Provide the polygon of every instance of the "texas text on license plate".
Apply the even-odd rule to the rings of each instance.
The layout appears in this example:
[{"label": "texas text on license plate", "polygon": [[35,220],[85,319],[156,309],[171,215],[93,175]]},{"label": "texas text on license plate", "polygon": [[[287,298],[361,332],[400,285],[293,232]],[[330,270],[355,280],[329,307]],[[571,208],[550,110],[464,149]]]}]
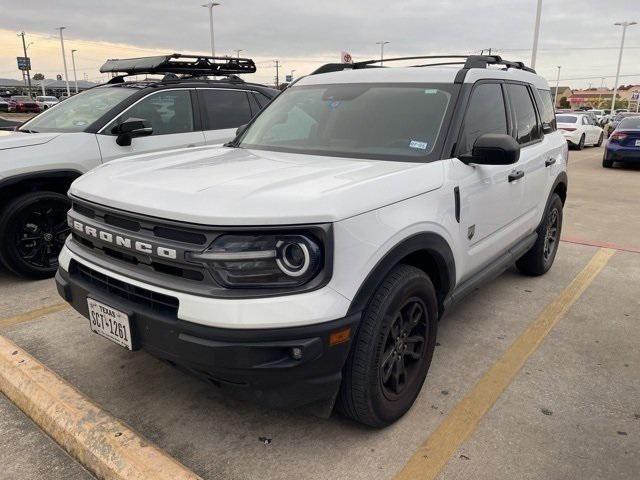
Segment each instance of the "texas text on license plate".
[{"label": "texas text on license plate", "polygon": [[132,344],[129,318],[127,314],[95,300],[91,298],[87,298],[88,307],[89,313],[90,327],[92,331],[122,346],[132,350]]}]

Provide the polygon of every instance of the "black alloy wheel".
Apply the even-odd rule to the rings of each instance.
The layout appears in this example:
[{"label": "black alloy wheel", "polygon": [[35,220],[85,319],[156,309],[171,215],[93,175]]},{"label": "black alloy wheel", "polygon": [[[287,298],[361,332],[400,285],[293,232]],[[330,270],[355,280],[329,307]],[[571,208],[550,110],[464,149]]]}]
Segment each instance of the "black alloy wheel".
[{"label": "black alloy wheel", "polygon": [[32,278],[45,278],[53,276],[58,267],[58,256],[70,231],[67,224],[66,215],[69,208],[69,200],[63,195],[53,192],[36,192],[23,195],[12,202],[0,215],[0,231],[4,232],[0,248],[0,258],[5,266],[10,270],[20,275]]}]

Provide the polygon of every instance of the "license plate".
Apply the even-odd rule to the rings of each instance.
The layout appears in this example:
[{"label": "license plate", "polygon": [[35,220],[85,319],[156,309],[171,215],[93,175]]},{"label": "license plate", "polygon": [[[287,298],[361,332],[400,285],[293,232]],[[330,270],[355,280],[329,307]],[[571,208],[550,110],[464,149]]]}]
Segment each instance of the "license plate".
[{"label": "license plate", "polygon": [[91,298],[87,298],[88,307],[89,313],[90,327],[92,331],[132,351],[132,345],[129,319],[127,314],[95,300]]},{"label": "license plate", "polygon": [[640,140],[636,140],[635,142],[635,146],[640,146]]}]

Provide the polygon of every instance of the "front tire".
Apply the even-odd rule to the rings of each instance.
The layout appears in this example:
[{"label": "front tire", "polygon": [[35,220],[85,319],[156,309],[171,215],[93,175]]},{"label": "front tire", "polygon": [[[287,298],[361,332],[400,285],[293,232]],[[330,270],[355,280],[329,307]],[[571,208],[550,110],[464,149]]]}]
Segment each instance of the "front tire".
[{"label": "front tire", "polygon": [[563,214],[563,206],[562,201],[556,193],[553,193],[547,206],[542,222],[537,230],[538,237],[535,243],[527,253],[517,260],[516,265],[520,272],[532,276],[538,276],[547,272],[551,267],[555,258],[560,240]]},{"label": "front tire", "polygon": [[52,277],[56,272],[58,265],[58,255],[70,230],[66,222],[66,213],[70,206],[68,198],[61,194],[54,192],[33,192],[22,195],[9,204],[0,215],[0,231],[2,235],[0,242],[0,259],[6,268],[19,275],[30,278],[39,279]]},{"label": "front tire", "polygon": [[420,269],[407,265],[398,265],[387,276],[374,294],[370,303],[363,313],[362,321],[346,363],[338,400],[338,410],[358,422],[375,427],[383,427],[391,424],[405,414],[412,406],[422,387],[430,365],[435,346],[438,318],[436,293],[430,278]]}]

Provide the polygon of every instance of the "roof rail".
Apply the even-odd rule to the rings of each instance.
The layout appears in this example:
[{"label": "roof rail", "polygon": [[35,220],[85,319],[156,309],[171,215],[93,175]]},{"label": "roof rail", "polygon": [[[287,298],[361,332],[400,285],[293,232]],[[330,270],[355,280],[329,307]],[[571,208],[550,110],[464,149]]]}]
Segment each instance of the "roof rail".
[{"label": "roof rail", "polygon": [[[490,65],[504,65],[507,69],[512,68],[519,69],[533,73],[537,73],[532,68],[525,66],[523,62],[507,61],[496,55],[430,55],[428,56],[418,56],[400,57],[384,59],[385,63],[397,61],[414,60],[420,60],[461,59],[453,61],[422,64],[420,65],[413,65],[413,67],[419,67],[449,65],[464,65],[463,69],[467,70],[473,68],[486,68]],[[382,59],[373,59],[350,64],[340,63],[332,63],[323,65],[310,74],[312,75],[353,69],[372,68],[383,68],[374,64],[381,63]]]},{"label": "roof rail", "polygon": [[195,55],[190,55],[174,53],[168,55],[123,59],[108,59],[100,69],[100,73],[120,73],[116,78],[120,78],[131,75],[144,74],[183,74],[191,76],[226,76],[247,73],[256,73],[256,68],[254,60],[247,58],[218,57]]}]

